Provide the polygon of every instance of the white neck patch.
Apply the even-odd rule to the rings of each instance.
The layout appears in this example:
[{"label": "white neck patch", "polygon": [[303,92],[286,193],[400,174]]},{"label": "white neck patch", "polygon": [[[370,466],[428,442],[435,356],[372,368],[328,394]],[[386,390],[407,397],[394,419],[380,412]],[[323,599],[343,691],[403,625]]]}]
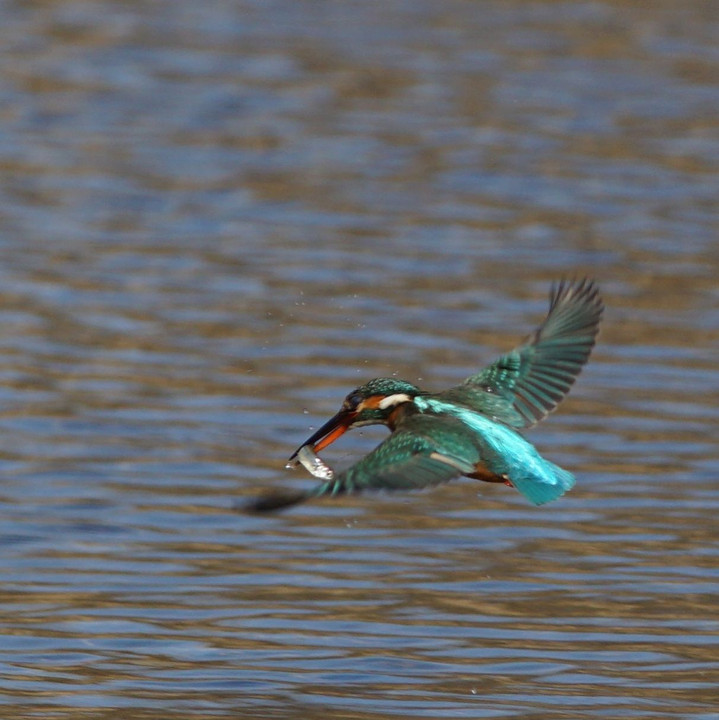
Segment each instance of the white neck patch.
[{"label": "white neck patch", "polygon": [[411,397],[405,393],[397,393],[385,397],[379,402],[378,407],[383,410],[400,404],[413,401]]}]

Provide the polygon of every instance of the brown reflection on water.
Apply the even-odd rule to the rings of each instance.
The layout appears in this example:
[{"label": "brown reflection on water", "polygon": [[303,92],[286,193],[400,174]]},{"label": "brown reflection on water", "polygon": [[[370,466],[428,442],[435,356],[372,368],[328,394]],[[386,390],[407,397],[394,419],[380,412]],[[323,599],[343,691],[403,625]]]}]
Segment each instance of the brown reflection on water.
[{"label": "brown reflection on water", "polygon": [[[538,3],[350,4],[189,4],[10,4],[2,9],[4,140],[0,140],[0,424],[0,547],[3,712],[9,716],[158,718],[175,717],[355,718],[420,717],[613,718],[675,716],[703,720],[716,710],[718,616],[717,612],[717,303],[716,180],[710,139],[716,124],[711,3],[661,3],[649,11],[632,3]],[[584,273],[597,277],[608,305],[603,331],[592,361],[561,410],[528,435],[546,456],[577,473],[578,485],[561,503],[534,510],[508,488],[461,482],[422,493],[323,500],[270,520],[244,517],[232,505],[268,485],[306,486],[311,480],[282,468],[289,452],[335,409],[348,390],[371,377],[395,373],[432,390],[448,387],[512,346],[542,318],[551,280]],[[384,436],[368,430],[350,434],[327,452],[332,465],[346,466]]]}]

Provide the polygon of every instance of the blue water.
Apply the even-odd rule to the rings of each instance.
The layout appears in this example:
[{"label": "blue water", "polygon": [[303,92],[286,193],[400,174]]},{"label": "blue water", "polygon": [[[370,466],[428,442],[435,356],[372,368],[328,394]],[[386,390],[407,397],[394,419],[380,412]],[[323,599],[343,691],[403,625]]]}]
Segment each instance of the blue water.
[{"label": "blue water", "polygon": [[[718,421],[719,265],[717,226],[715,14],[700,3],[639,8],[630,3],[243,3],[99,2],[0,6],[2,82],[0,261],[0,594],[0,715],[9,717],[246,718],[685,718],[715,718],[719,669]],[[277,517],[245,517],[234,506],[270,486],[310,487],[314,480],[283,468],[289,453],[336,410],[348,391],[371,377],[395,374],[434,391],[456,383],[514,345],[542,319],[552,279],[586,273],[598,279],[607,307],[601,338],[590,363],[558,412],[527,435],[545,457],[576,474],[577,486],[558,502],[536,509],[510,488],[465,480],[423,492],[318,500]],[[380,428],[349,432],[323,456],[343,468],[386,436]]]}]

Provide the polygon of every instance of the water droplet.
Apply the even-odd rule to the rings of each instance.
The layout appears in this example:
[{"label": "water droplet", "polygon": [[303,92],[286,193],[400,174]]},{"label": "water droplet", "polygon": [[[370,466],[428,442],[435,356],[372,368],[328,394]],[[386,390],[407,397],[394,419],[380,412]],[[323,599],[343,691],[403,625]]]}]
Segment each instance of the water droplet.
[{"label": "water droplet", "polygon": [[309,414],[309,410],[307,408],[303,408],[302,412],[306,415]]}]

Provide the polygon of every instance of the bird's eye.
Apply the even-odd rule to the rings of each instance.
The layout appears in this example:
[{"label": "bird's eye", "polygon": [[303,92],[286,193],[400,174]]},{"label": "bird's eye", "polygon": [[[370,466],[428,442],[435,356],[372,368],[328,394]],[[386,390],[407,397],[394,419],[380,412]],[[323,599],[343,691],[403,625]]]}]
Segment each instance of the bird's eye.
[{"label": "bird's eye", "polygon": [[355,393],[350,395],[346,397],[345,403],[346,407],[351,410],[356,410],[359,405],[363,399],[361,395]]}]

